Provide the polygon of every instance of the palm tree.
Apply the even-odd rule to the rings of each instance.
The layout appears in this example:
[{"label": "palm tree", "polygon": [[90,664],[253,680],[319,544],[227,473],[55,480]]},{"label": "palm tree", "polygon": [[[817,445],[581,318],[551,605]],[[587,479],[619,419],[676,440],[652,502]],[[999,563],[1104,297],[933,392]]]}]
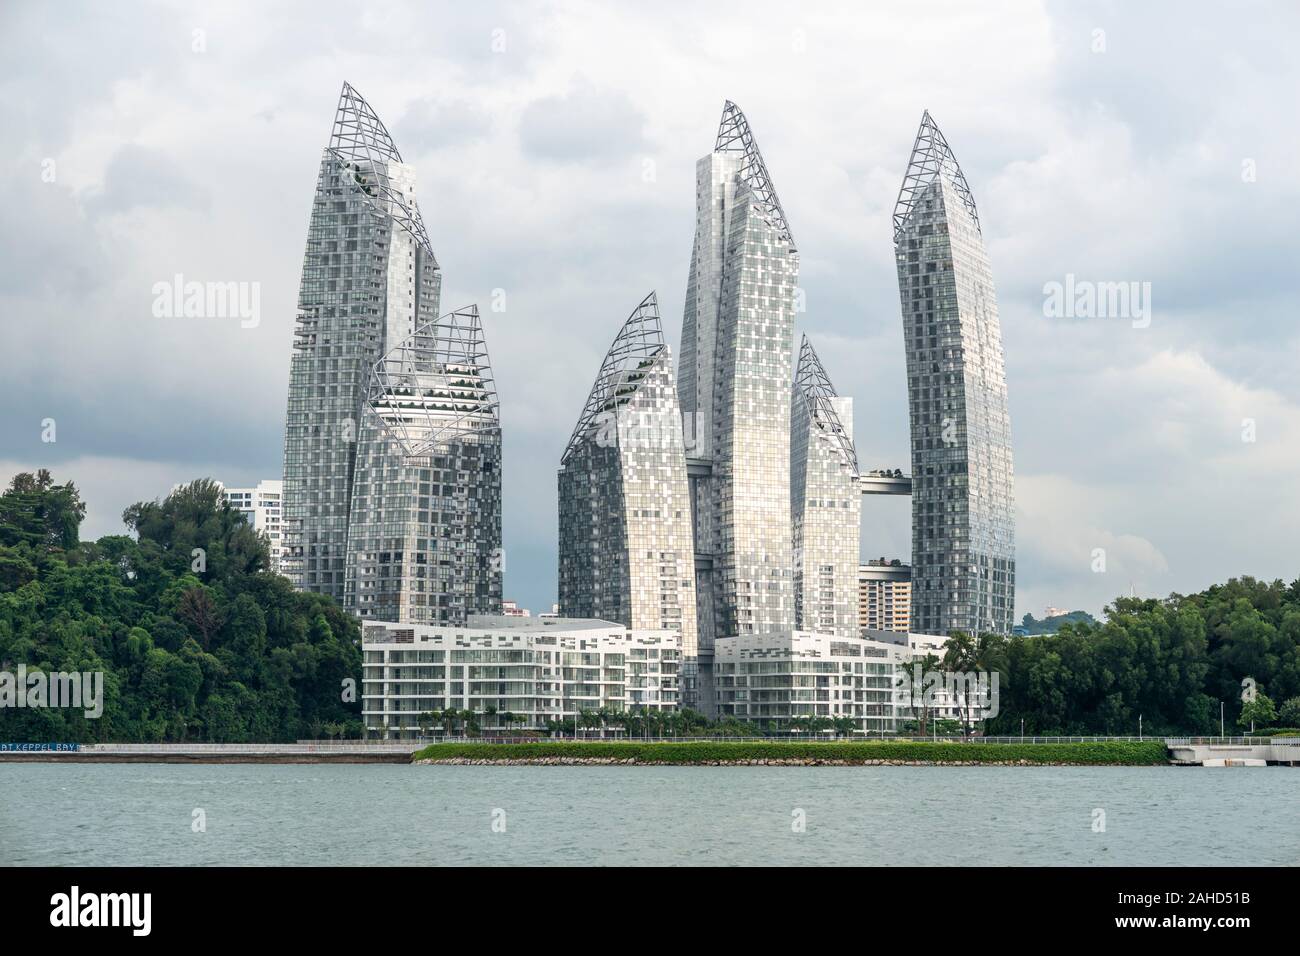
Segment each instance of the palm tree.
[{"label": "palm tree", "polygon": [[[490,703],[485,706],[483,713],[488,718],[495,717],[498,713],[498,706],[494,703]],[[494,721],[488,720],[486,722],[488,731],[492,729],[491,725]]]},{"label": "palm tree", "polygon": [[459,711],[453,708],[449,707],[441,711],[441,717],[445,730],[447,736],[453,736],[456,722],[459,716]]}]

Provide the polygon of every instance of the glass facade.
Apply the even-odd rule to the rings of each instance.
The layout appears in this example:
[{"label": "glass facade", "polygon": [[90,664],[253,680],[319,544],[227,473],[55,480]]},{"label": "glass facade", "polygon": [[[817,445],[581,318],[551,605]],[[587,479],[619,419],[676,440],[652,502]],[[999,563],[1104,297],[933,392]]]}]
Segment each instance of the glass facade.
[{"label": "glass facade", "polygon": [[559,521],[559,609],[563,617],[603,619],[634,629],[665,629],[679,632],[682,652],[696,655],[696,621],[693,547],[681,419],[669,348],[664,341],[656,297],[651,292],[624,323],[607,354],[562,459],[558,477]]},{"label": "glass facade", "polygon": [[790,435],[794,610],[795,629],[851,638],[858,635],[857,593],[861,500],[856,452],[852,440],[852,399],[838,396],[807,336],[803,337],[791,403]]},{"label": "glass facade", "polygon": [[[479,609],[492,609],[490,584],[486,595],[480,568],[462,569],[457,561],[477,562],[483,549],[499,549],[499,434],[494,444],[482,431],[465,440],[442,431],[445,447],[428,446],[411,459],[391,431],[400,401],[375,392],[384,357],[404,346],[408,356],[438,317],[441,276],[415,197],[415,178],[380,119],[355,89],[345,83],[319,170],[304,261],[290,375],[285,440],[282,572],[300,589],[327,594],[360,613],[381,605],[397,619],[445,604],[433,598],[445,584],[450,594],[477,596]],[[458,548],[462,527],[464,537],[477,536],[475,548]],[[462,597],[448,597],[446,608],[460,608]],[[369,601],[391,591],[397,598]]]},{"label": "glass facade", "polygon": [[388,354],[373,368],[359,437],[348,538],[344,606],[362,618],[401,622],[463,624],[469,615],[500,612],[502,596],[501,541],[501,436],[495,387],[477,308],[472,306],[444,316],[422,328]]},{"label": "glass facade", "polygon": [[693,704],[708,712],[715,711],[710,666],[716,637],[792,629],[794,621],[789,483],[789,428],[794,302],[799,259],[782,209],[746,118],[734,103],[726,103],[714,151],[697,163],[696,226],[683,322],[680,398],[688,432],[688,456],[697,463],[690,476],[697,573],[698,662],[685,661],[685,671],[698,667],[699,689]]},{"label": "glass facade", "polygon": [[923,118],[894,215],[894,238],[905,337],[912,450],[913,555],[911,628],[928,633],[947,634],[954,631],[1010,633],[1013,622],[1015,577],[1013,471],[1005,371],[996,298],[977,211],[968,184],[944,137],[927,112]]}]

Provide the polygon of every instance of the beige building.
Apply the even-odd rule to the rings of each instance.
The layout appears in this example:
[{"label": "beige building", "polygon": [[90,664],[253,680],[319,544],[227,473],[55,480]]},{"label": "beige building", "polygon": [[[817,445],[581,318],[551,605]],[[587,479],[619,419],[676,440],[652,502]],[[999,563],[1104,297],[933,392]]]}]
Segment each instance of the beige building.
[{"label": "beige building", "polygon": [[892,565],[873,561],[858,568],[858,625],[860,630],[889,631],[905,633],[910,629],[911,584],[909,567],[905,565]]}]

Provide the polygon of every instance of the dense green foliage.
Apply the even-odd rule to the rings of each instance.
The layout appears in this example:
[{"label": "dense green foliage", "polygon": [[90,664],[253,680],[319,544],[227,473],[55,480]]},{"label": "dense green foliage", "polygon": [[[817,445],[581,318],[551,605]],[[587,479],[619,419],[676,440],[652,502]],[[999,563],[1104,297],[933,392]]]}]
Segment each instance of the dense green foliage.
[{"label": "dense green foliage", "polygon": [[[1247,577],[1211,587],[1203,593],[1162,599],[1120,598],[1108,609],[1105,624],[1065,626],[1054,636],[991,639],[976,658],[965,663],[1000,672],[1000,711],[984,729],[987,734],[1019,734],[1023,718],[1025,732],[1038,735],[1129,735],[1137,733],[1140,715],[1145,734],[1218,734],[1221,700],[1228,734],[1249,730],[1249,713],[1242,720],[1244,678],[1253,679],[1258,690],[1274,700],[1289,701],[1300,693],[1300,580],[1286,587],[1280,580],[1269,584]],[[1289,716],[1300,712],[1282,705],[1278,721],[1291,724]]]},{"label": "dense green foliage", "polygon": [[437,743],[418,751],[412,759],[446,760],[455,759],[502,761],[558,758],[633,761],[640,763],[703,764],[768,760],[814,760],[862,763],[869,761],[908,761],[930,763],[1007,763],[1024,761],[1045,764],[1110,765],[1167,765],[1167,750],[1162,741],[1030,744],[895,742],[810,742],[770,741],[753,742],[720,740],[667,743],[543,741],[513,744]]},{"label": "dense green foliage", "polygon": [[1077,610],[1065,614],[1049,616],[1042,619],[1037,619],[1031,614],[1025,614],[1021,626],[1025,635],[1053,634],[1060,630],[1064,624],[1090,624],[1094,625],[1098,623],[1087,611]]},{"label": "dense green foliage", "polygon": [[44,470],[38,476],[19,475],[0,499],[0,670],[104,672],[104,715],[88,720],[80,709],[0,709],[0,741],[284,741],[360,730],[358,703],[343,703],[345,679],[360,687],[359,625],[327,598],[295,592],[284,577],[268,572],[268,543],[223,501],[219,487],[205,479],[178,488],[163,501],[134,504],[122,516],[136,536],[106,536],[93,543],[77,541],[84,508],[73,484],[56,485]]}]

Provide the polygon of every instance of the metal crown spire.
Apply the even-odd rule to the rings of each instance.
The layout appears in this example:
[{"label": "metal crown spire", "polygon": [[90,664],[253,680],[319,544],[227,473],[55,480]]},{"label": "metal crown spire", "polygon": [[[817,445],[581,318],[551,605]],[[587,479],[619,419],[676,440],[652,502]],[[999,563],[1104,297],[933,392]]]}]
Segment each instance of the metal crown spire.
[{"label": "metal crown spire", "polygon": [[390,163],[402,163],[401,155],[387,129],[365,99],[348,83],[344,81],[328,148],[351,176],[353,187],[359,190],[371,206],[409,232],[422,246],[437,268],[431,244],[415,200],[392,186],[388,169]]},{"label": "metal crown spire", "polygon": [[945,179],[958,194],[978,229],[980,228],[978,213],[972,193],[956,158],[943,135],[927,110],[923,115],[893,215],[895,241],[901,236],[905,224],[921,194],[941,176]]},{"label": "metal crown spire", "polygon": [[499,428],[499,405],[477,305],[471,305],[447,314],[423,326],[378,361],[372,369],[366,406],[379,417],[387,431],[401,444],[408,458],[427,455],[438,445],[476,433],[496,432]]},{"label": "metal crown spire", "polygon": [[655,292],[651,291],[634,310],[622,326],[607,353],[561,460],[562,466],[567,461],[597,417],[603,412],[614,410],[630,401],[646,370],[666,349]]},{"label": "metal crown spire", "polygon": [[836,444],[840,452],[855,474],[858,470],[856,451],[851,437],[844,427],[831,401],[837,394],[808,337],[804,335],[802,339],[794,386],[797,393],[803,397],[808,406],[809,414],[814,424]]},{"label": "metal crown spire", "polygon": [[772,181],[745,116],[736,104],[729,100],[725,103],[715,146],[714,152],[743,152],[744,158],[741,170],[741,177],[750,188],[755,198],[755,204],[763,211],[764,217],[779,233],[782,239],[794,246],[788,223],[775,191]]}]

